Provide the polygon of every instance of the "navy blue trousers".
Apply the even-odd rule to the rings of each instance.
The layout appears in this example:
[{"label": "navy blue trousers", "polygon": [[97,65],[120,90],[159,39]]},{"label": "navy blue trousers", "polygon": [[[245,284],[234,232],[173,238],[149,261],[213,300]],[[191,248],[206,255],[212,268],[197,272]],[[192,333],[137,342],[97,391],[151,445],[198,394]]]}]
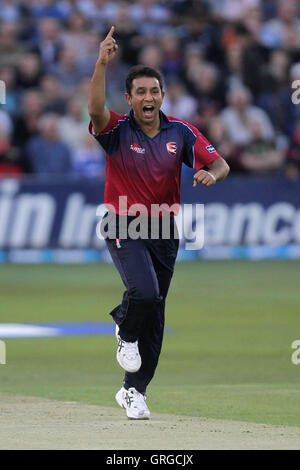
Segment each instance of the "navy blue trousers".
[{"label": "navy blue trousers", "polygon": [[126,389],[133,387],[141,393],[145,393],[148,385],[155,373],[162,345],[165,319],[165,303],[173,272],[179,244],[179,240],[172,236],[168,239],[140,239],[135,240],[129,239],[120,240],[112,239],[106,239],[106,243],[114,263],[119,272],[126,289],[121,303],[110,313],[120,329],[119,334],[124,341],[138,341],[142,364],[140,370],[135,373],[125,373],[124,385]]}]

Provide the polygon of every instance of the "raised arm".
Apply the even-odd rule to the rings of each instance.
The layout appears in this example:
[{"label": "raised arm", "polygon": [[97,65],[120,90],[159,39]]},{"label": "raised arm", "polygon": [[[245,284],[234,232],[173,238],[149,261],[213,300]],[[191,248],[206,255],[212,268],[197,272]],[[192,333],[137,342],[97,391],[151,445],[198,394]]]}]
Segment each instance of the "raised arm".
[{"label": "raised arm", "polygon": [[106,68],[108,64],[114,57],[118,47],[114,38],[113,39],[114,26],[112,26],[106,38],[100,43],[99,54],[91,81],[89,90],[88,109],[92,122],[94,130],[97,132],[101,132],[105,128],[108,123],[110,118],[110,114],[108,109],[105,105],[106,96],[105,87],[105,82]]}]

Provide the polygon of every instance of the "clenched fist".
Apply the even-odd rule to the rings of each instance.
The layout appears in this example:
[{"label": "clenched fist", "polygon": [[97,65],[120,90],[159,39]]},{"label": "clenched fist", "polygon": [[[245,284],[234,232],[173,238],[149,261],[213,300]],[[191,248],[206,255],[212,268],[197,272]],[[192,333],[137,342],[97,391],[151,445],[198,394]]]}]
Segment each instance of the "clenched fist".
[{"label": "clenched fist", "polygon": [[204,170],[200,170],[195,174],[193,178],[194,178],[193,187],[196,187],[198,183],[208,187],[216,183],[216,179],[214,175],[213,174],[209,172]]},{"label": "clenched fist", "polygon": [[98,61],[99,62],[104,65],[107,65],[114,57],[118,48],[118,46],[114,38],[113,39],[113,34],[115,29],[113,25],[109,32],[104,40],[100,43],[100,47]]}]

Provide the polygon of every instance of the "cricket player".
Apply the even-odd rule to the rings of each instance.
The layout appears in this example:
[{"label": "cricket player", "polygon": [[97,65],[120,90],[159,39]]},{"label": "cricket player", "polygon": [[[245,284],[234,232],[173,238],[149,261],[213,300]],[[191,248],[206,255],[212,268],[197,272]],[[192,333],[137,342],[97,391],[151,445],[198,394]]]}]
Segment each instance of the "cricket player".
[{"label": "cricket player", "polygon": [[[113,35],[115,30],[113,25],[106,37],[100,44],[99,54],[91,81],[89,96],[90,132],[106,151],[106,177],[104,201],[108,211],[103,220],[114,220],[114,235],[106,237],[106,243],[114,263],[119,272],[126,289],[121,302],[111,313],[116,325],[117,349],[117,360],[125,372],[123,385],[116,395],[117,404],[126,409],[127,416],[132,419],[149,419],[150,413],[145,401],[147,387],[153,377],[160,355],[163,337],[165,303],[173,272],[179,244],[172,209],[180,204],[180,180],[182,162],[194,169],[193,186],[200,184],[208,187],[225,178],[229,171],[228,165],[197,128],[181,120],[166,115],[160,110],[164,96],[161,74],[157,70],[140,65],[132,68],[127,75],[125,97],[131,109],[129,114],[120,115],[105,106],[106,95],[105,84],[106,68],[117,52],[118,47]],[[125,218],[127,226],[137,217],[136,204],[147,221],[157,221],[159,235],[151,238],[151,230],[146,231],[147,237],[122,237],[120,233],[120,221]],[[167,214],[170,234],[167,238],[163,236],[161,221]],[[165,214],[152,214],[152,207],[163,204],[167,209]],[[125,201],[120,207],[120,197]]]}]

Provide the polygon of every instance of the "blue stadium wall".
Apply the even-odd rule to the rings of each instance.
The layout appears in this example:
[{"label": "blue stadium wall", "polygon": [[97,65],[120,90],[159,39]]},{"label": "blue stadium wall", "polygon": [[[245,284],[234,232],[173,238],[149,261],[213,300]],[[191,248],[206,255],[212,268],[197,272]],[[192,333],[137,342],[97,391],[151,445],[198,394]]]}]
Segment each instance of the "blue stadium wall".
[{"label": "blue stadium wall", "polygon": [[[46,178],[6,179],[0,180],[0,262],[23,263],[82,263],[109,262],[110,258],[105,246],[105,242],[97,237],[96,229],[105,210],[103,205],[104,183],[92,179],[82,180],[44,177]],[[251,177],[231,176],[226,180],[210,188],[198,187],[193,189],[191,174],[185,173],[182,179],[182,207],[196,204],[204,204],[204,245],[201,249],[193,250],[186,249],[186,239],[182,237],[180,244],[179,259],[223,259],[244,258],[249,259],[282,258],[291,259],[300,258],[300,180],[291,180],[279,177]],[[192,230],[196,211],[188,210],[186,220]]]}]

